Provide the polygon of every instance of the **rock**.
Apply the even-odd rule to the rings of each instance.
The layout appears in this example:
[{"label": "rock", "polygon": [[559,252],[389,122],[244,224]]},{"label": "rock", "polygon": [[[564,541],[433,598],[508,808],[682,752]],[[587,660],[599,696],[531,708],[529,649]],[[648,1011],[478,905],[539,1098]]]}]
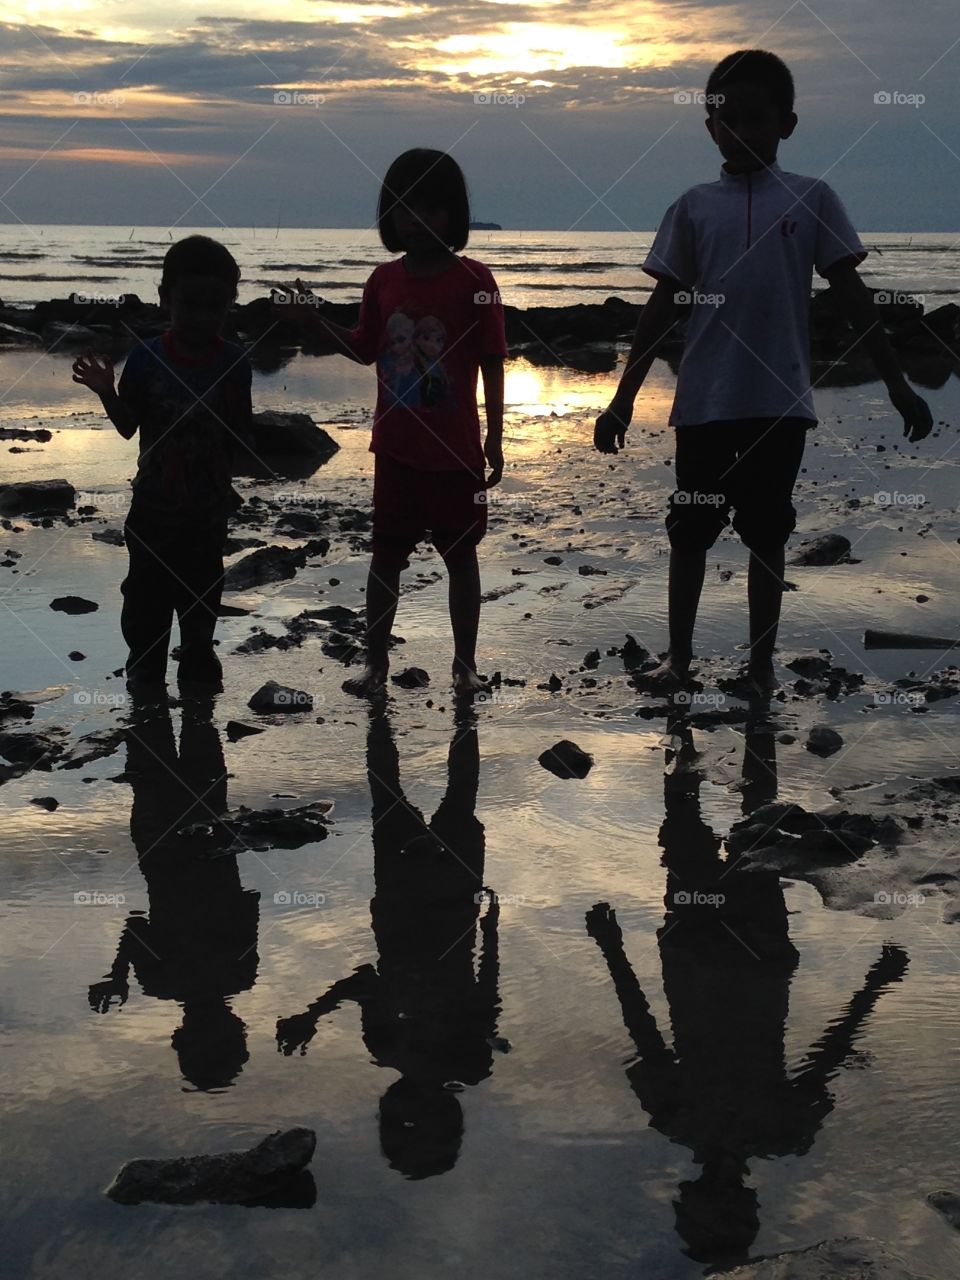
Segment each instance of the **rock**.
[{"label": "rock", "polygon": [[786,668],[801,676],[808,677],[819,676],[830,670],[831,665],[829,652],[824,650],[815,655],[800,655],[783,663]]},{"label": "rock", "polygon": [[814,725],[809,732],[805,746],[807,750],[821,757],[827,757],[836,753],[843,746],[843,739],[838,732],[826,726],[820,725]]},{"label": "rock", "polygon": [[786,1252],[760,1259],[721,1273],[729,1280],[928,1280],[928,1276],[907,1269],[904,1263],[877,1241],[858,1237],[839,1237],[802,1250]]},{"label": "rock", "polygon": [[121,546],[125,546],[125,537],[122,529],[118,528],[109,527],[104,529],[93,530],[91,537],[95,540],[100,541],[110,545]]},{"label": "rock", "polygon": [[31,799],[30,803],[50,811],[56,810],[59,806],[59,802],[55,797],[49,796],[37,797]]},{"label": "rock", "polygon": [[625,642],[620,653],[626,670],[630,671],[635,669],[650,658],[649,652],[637,642],[633,635],[628,633]]},{"label": "rock", "polygon": [[264,732],[263,727],[252,726],[236,721],[232,720],[227,722],[226,727],[226,734],[230,742],[236,742],[247,736],[256,735]]},{"label": "rock", "polygon": [[97,603],[78,596],[72,596],[56,597],[50,604],[51,609],[69,614],[82,614],[96,611],[100,608]]},{"label": "rock", "polygon": [[[0,428],[0,440],[15,440],[32,441],[42,443],[49,442],[52,437],[52,433],[45,429]],[[6,326],[0,326],[0,329],[9,328]]]},{"label": "rock", "polygon": [[269,546],[255,550],[227,569],[224,581],[224,591],[246,590],[252,587],[293,578],[298,570],[304,567],[308,558],[320,554],[325,554],[329,549],[328,539],[314,540],[299,548],[288,548]]},{"label": "rock", "polygon": [[50,480],[26,481],[0,485],[0,510],[7,514],[17,514],[49,509],[69,509],[75,507],[75,488],[63,478]]},{"label": "rock", "polygon": [[0,723],[11,718],[31,719],[34,714],[34,707],[31,703],[19,698],[14,694],[5,690],[0,696]]},{"label": "rock", "polygon": [[931,1192],[926,1198],[928,1203],[942,1215],[953,1228],[960,1230],[960,1195],[944,1190]]},{"label": "rock", "polygon": [[108,1197],[122,1204],[137,1204],[145,1202],[172,1204],[190,1204],[202,1201],[233,1204],[252,1204],[280,1192],[303,1171],[313,1158],[317,1138],[313,1130],[297,1127],[283,1132],[277,1131],[249,1150],[171,1159],[138,1159],[126,1163],[106,1191]]},{"label": "rock", "polygon": [[601,655],[599,649],[594,649],[586,653],[582,661],[583,666],[589,670],[593,670],[598,667],[601,659]]},{"label": "rock", "polygon": [[789,563],[796,565],[819,566],[850,562],[849,557],[851,545],[847,538],[838,534],[827,534],[803,545]]},{"label": "rock", "polygon": [[68,658],[73,661],[83,661],[87,656],[80,651],[75,650],[68,653]]},{"label": "rock", "polygon": [[98,730],[80,737],[67,759],[59,766],[65,769],[76,769],[95,760],[112,755],[126,739],[126,729],[122,728]]},{"label": "rock", "polygon": [[62,756],[65,749],[61,740],[66,734],[66,730],[53,728],[35,732],[20,732],[8,731],[0,732],[0,756],[13,764],[23,764],[35,769],[50,770],[54,762]]},{"label": "rock", "polygon": [[311,694],[281,685],[271,680],[266,683],[252,695],[247,705],[253,710],[261,714],[284,713],[308,711],[313,710],[313,699]]},{"label": "rock", "polygon": [[594,761],[592,756],[582,751],[576,744],[569,740],[560,740],[551,748],[543,752],[538,758],[540,765],[560,778],[566,779],[586,777],[593,765]]},{"label": "rock", "polygon": [[409,689],[429,687],[430,679],[429,675],[425,670],[415,667],[410,667],[405,669],[398,674],[391,676],[391,680],[400,687]]},{"label": "rock", "polygon": [[578,567],[578,574],[582,576],[607,575],[609,570],[587,564]]},{"label": "rock", "polygon": [[306,413],[265,411],[252,414],[252,454],[239,450],[235,474],[260,478],[273,478],[278,474],[290,477],[302,477],[310,475],[339,451],[338,443]]},{"label": "rock", "polygon": [[268,808],[260,810],[251,810],[243,806],[217,817],[213,821],[189,824],[176,830],[178,837],[203,845],[208,845],[221,852],[237,852],[250,849],[266,851],[272,848],[295,849],[327,838],[326,820],[333,806],[330,801],[319,801],[291,809]]}]

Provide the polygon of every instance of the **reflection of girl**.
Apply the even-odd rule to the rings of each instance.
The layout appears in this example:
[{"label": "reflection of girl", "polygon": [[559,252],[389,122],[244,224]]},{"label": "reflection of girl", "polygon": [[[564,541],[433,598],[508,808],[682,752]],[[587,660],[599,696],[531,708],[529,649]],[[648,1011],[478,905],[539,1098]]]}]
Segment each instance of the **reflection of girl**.
[{"label": "reflection of girl", "polygon": [[415,364],[413,347],[415,328],[413,320],[398,310],[390,316],[386,325],[386,347],[380,361],[380,376],[397,402],[414,407],[420,403],[419,394],[420,373]]},{"label": "reflection of girl", "polygon": [[420,374],[420,402],[426,407],[432,407],[442,402],[447,396],[447,380],[445,371],[439,358],[445,345],[446,331],[441,321],[433,316],[425,316],[416,325],[413,335],[413,356]]}]

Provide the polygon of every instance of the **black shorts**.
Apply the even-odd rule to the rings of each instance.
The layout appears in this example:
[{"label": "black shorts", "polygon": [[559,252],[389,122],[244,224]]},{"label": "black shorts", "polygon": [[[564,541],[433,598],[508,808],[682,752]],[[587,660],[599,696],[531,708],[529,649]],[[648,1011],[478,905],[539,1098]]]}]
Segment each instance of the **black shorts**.
[{"label": "black shorts", "polygon": [[729,512],[733,508],[733,527],[748,549],[762,549],[785,545],[797,522],[792,494],[803,456],[807,429],[817,424],[809,418],[764,418],[724,420],[677,428],[675,460],[676,489],[670,499],[666,525],[672,547],[689,551],[709,549],[729,522]]}]

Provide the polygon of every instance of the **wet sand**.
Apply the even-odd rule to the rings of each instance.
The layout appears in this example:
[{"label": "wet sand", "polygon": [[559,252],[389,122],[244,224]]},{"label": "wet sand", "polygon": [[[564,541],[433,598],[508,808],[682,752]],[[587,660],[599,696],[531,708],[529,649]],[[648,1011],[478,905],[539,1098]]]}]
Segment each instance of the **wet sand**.
[{"label": "wet sand", "polygon": [[[392,689],[384,717],[339,690],[348,668],[322,650],[332,623],[293,648],[235,653],[257,627],[283,637],[285,621],[311,607],[361,608],[367,559],[350,514],[369,506],[368,375],[330,362],[300,360],[255,385],[256,406],[310,411],[342,448],[309,482],[240,482],[241,493],[275,505],[231,534],[294,547],[273,528],[283,510],[326,510],[331,547],[289,581],[225,597],[249,615],[224,619],[219,633],[227,687],[211,714],[190,705],[151,719],[137,787],[137,735],[82,767],[34,771],[3,784],[7,836],[4,947],[13,981],[7,1003],[10,1274],[252,1275],[313,1273],[319,1259],[345,1276],[405,1275],[637,1274],[680,1278],[847,1232],[884,1240],[919,1271],[946,1280],[955,1273],[956,1233],[924,1202],[927,1192],[960,1187],[953,1063],[958,1049],[955,816],[944,802],[894,855],[870,849],[826,896],[797,876],[748,884],[745,914],[759,930],[735,940],[677,913],[675,878],[697,891],[724,874],[716,844],[751,807],[775,797],[817,812],[834,803],[882,812],[929,778],[958,776],[956,698],[919,705],[893,682],[955,663],[933,652],[863,651],[864,627],[955,635],[959,547],[954,425],[917,447],[905,445],[876,384],[824,391],[798,494],[798,545],[826,531],[849,537],[857,564],[789,568],[778,667],[784,692],[763,716],[720,688],[744,655],[746,553],[727,536],[711,556],[697,638],[700,689],[685,724],[633,689],[619,651],[628,633],[652,652],[665,646],[666,497],[671,488],[670,370],[656,365],[622,456],[609,460],[589,449],[593,413],[607,400],[613,380],[510,364],[505,477],[482,554],[481,670],[501,673],[500,693],[457,724],[450,696],[445,586],[429,549],[412,561],[395,627],[394,671],[415,664],[431,673],[427,690]],[[9,479],[65,476],[99,508],[88,523],[4,531],[0,544],[22,553],[3,573],[6,688],[38,694],[31,730],[62,726],[67,755],[83,735],[128,724],[117,621],[125,551],[90,535],[122,525],[133,453],[70,389],[66,363],[47,359],[10,399],[1,425],[48,426],[55,436],[35,452],[7,454]],[[101,1194],[125,1160],[242,1148],[294,1124],[317,1130],[312,1208],[117,1206]],[[334,802],[327,838],[292,850],[248,848],[197,868],[177,857],[175,834],[198,778],[208,779],[213,809]],[[788,659],[822,650],[864,684],[837,698],[797,692]],[[259,719],[245,703],[270,678],[313,694],[313,713]],[[416,843],[417,817],[402,804],[381,828],[377,778],[429,818],[466,878]],[[300,1054],[297,1023],[278,1053],[276,1019],[294,1017],[359,968]],[[539,753],[567,737],[595,757],[585,780],[560,780],[537,765]],[[136,948],[126,1003],[95,1012],[87,990]],[[813,723],[839,730],[845,748],[822,760],[803,747]],[[618,959],[616,932],[585,919],[598,902],[614,908],[634,984]],[[957,381],[930,395],[936,421],[957,422]],[[72,592],[100,605],[81,617],[51,612],[49,600]],[[429,1047],[398,1037],[396,1016],[421,993],[413,1015]],[[391,1142],[407,1121],[432,1135],[423,1148]],[[25,388],[39,375],[52,392],[40,412]],[[865,1011],[853,998],[872,972],[874,997]],[[229,720],[265,729],[231,743]],[[165,855],[158,874],[143,853],[158,843]]]}]

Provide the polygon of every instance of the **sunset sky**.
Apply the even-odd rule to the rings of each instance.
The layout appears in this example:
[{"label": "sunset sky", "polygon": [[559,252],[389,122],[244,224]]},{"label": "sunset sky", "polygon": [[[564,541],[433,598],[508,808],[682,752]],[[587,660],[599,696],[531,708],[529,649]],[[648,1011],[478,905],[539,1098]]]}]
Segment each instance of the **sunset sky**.
[{"label": "sunset sky", "polygon": [[[710,66],[737,47],[769,47],[788,60],[797,81],[800,126],[779,154],[784,169],[827,176],[863,230],[952,230],[960,226],[960,18],[955,1],[843,0],[738,3],[643,0],[633,4],[558,0],[429,0],[340,4],[329,0],[203,0],[168,0],[162,7],[139,0],[0,0],[0,221],[231,226],[369,226],[380,179],[391,158],[411,145],[452,150],[468,174],[475,216],[516,228],[648,230],[683,187],[715,177],[720,160],[703,126],[703,107],[674,99],[702,90]],[[878,92],[913,100],[875,102]],[[506,100],[475,101],[479,93]]]}]

